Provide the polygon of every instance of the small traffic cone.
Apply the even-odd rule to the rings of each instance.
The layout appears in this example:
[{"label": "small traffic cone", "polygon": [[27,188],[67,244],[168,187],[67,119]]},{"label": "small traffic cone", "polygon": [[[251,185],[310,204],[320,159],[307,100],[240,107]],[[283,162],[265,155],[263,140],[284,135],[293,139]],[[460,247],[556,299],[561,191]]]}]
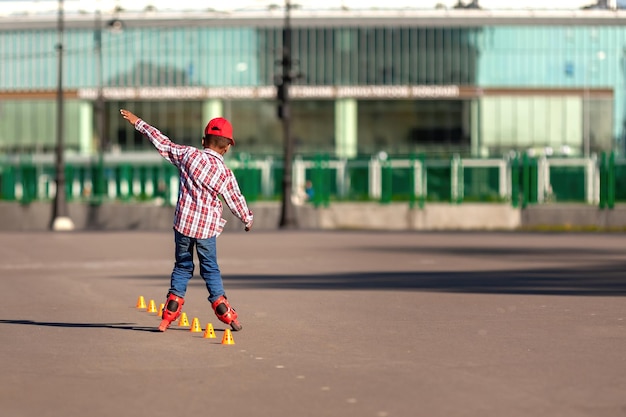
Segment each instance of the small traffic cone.
[{"label": "small traffic cone", "polygon": [[199,321],[197,317],[192,320],[191,328],[190,331],[193,332],[202,332],[202,329],[199,323]]},{"label": "small traffic cone", "polygon": [[206,327],[206,329],[203,335],[203,338],[216,338],[216,336],[212,323],[208,323]]},{"label": "small traffic cone", "polygon": [[162,317],[164,306],[165,306],[164,303],[161,303],[158,310],[158,317]]},{"label": "small traffic cone", "polygon": [[221,344],[232,345],[236,344],[235,343],[233,338],[232,335],[231,329],[225,329],[224,334],[222,339]]},{"label": "small traffic cone", "polygon": [[178,324],[178,326],[188,326],[190,325],[188,319],[188,318],[185,312],[182,312]]},{"label": "small traffic cone", "polygon": [[155,301],[152,299],[151,299],[148,305],[147,312],[150,313],[157,313]]},{"label": "small traffic cone", "polygon": [[139,297],[137,301],[136,308],[141,309],[146,309],[146,305],[145,300],[143,296],[139,296]]}]

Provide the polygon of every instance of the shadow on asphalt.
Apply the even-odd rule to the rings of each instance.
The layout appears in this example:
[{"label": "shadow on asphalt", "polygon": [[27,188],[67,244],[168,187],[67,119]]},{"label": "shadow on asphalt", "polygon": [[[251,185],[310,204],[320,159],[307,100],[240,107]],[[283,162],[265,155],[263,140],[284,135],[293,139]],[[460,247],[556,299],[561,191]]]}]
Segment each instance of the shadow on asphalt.
[{"label": "shadow on asphalt", "polygon": [[[226,288],[257,289],[338,290],[406,290],[436,292],[498,294],[556,295],[571,296],[626,296],[626,264],[620,263],[585,268],[500,271],[444,272],[378,272],[302,275],[223,275]],[[135,276],[131,278],[139,278],[159,280],[165,285],[169,284],[169,277],[159,276]],[[194,276],[188,286],[204,286],[204,281],[198,276]]]},{"label": "shadow on asphalt", "polygon": [[[355,256],[349,260],[351,265],[358,264],[358,260],[371,254],[386,252],[409,254],[413,262],[425,261],[419,271],[379,271],[318,274],[291,274],[269,275],[253,274],[231,275],[224,273],[223,278],[227,288],[319,290],[393,290],[458,293],[550,295],[575,296],[626,296],[626,251],[618,246],[607,248],[505,246],[481,245],[471,246],[356,246],[343,248],[346,256]],[[439,269],[447,264],[457,267],[463,258],[472,259],[474,264],[484,258],[486,268],[496,260],[521,267],[512,269],[477,271],[428,271],[428,262],[435,259]],[[172,271],[166,270],[163,275],[148,275],[131,277],[159,280],[167,287],[170,278],[163,278]],[[547,262],[558,265],[544,268],[528,268],[523,266]],[[196,273],[189,286],[205,286]],[[299,270],[307,267],[302,265]]]},{"label": "shadow on asphalt", "polygon": [[472,258],[483,258],[491,260],[497,259],[516,262],[521,260],[538,261],[566,262],[586,260],[596,262],[604,257],[608,259],[619,257],[626,259],[626,252],[622,247],[618,246],[611,248],[552,247],[538,246],[537,247],[523,246],[436,246],[363,246],[352,248],[358,252],[407,253],[415,256],[426,255],[457,256]]},{"label": "shadow on asphalt", "polygon": [[405,290],[459,293],[506,294],[601,296],[626,296],[626,279],[622,276],[608,277],[604,275],[594,279],[592,275],[574,276],[578,271],[567,273],[560,271],[535,271],[531,273],[517,272],[437,273],[384,272],[368,273],[353,273],[328,276],[323,275],[303,276],[224,276],[225,285],[234,288],[254,288],[338,290]]},{"label": "shadow on asphalt", "polygon": [[0,324],[9,324],[30,325],[46,327],[55,327],[78,328],[106,328],[137,331],[152,332],[158,332],[158,328],[154,327],[136,326],[131,323],[81,323],[59,322],[46,322],[27,320],[14,320],[0,319]]}]

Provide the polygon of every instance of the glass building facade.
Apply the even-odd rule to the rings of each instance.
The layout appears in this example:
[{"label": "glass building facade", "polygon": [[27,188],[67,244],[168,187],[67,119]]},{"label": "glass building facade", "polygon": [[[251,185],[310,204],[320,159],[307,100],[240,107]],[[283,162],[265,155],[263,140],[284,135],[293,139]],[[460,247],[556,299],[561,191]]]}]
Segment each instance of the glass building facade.
[{"label": "glass building facade", "polygon": [[[292,87],[292,130],[298,154],[325,153],[347,158],[377,153],[404,154],[419,152],[499,157],[515,150],[580,155],[609,150],[623,150],[625,130],[626,26],[579,22],[572,24],[525,21],[519,24],[466,20],[447,27],[445,19],[433,24],[420,19],[366,19],[357,14],[335,22],[312,16],[292,22],[292,52],[296,79]],[[238,151],[254,154],[281,154],[283,144],[281,121],[277,117],[276,85],[283,37],[283,25],[281,19],[253,19],[230,22],[211,19],[126,19],[122,13],[123,30],[112,30],[108,21],[94,26],[94,15],[69,18],[63,35],[65,143],[68,151],[93,155],[101,149],[116,152],[145,151],[151,146],[119,117],[119,108],[128,108],[178,142],[199,146],[203,127],[210,118],[220,114],[233,120]],[[52,152],[55,144],[58,33],[53,20],[45,22],[35,19],[0,26],[0,151],[7,153]],[[97,98],[103,96],[103,127],[99,130]]]}]

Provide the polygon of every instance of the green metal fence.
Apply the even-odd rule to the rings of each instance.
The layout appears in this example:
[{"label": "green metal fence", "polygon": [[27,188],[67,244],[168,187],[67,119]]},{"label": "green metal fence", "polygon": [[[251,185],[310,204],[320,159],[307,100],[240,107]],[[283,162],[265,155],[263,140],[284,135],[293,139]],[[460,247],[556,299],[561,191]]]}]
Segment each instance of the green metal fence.
[{"label": "green metal fence", "polygon": [[[508,202],[515,207],[556,202],[575,202],[597,205],[602,208],[613,208],[616,202],[626,202],[626,160],[609,153],[587,159],[575,158],[534,158],[524,155],[501,159],[429,158],[423,155],[405,155],[399,156],[375,155],[367,158],[337,159],[321,154],[310,157],[297,157],[293,162],[293,193],[296,203],[327,206],[334,201],[377,201],[384,204],[396,201],[406,201],[412,206],[422,207],[429,202],[448,202],[456,205],[465,202]],[[92,203],[107,201],[142,201],[159,199],[165,204],[175,204],[178,192],[178,170],[157,155],[135,154],[89,158],[74,156],[65,157],[66,193],[69,201],[88,201]],[[51,156],[31,156],[18,158],[5,158],[0,161],[0,199],[27,204],[32,201],[53,199],[56,192],[54,162]],[[242,192],[250,202],[261,200],[279,200],[282,194],[283,161],[272,157],[257,158],[242,157],[226,161],[238,179]],[[306,182],[312,184],[312,197],[308,198],[304,192]]]}]

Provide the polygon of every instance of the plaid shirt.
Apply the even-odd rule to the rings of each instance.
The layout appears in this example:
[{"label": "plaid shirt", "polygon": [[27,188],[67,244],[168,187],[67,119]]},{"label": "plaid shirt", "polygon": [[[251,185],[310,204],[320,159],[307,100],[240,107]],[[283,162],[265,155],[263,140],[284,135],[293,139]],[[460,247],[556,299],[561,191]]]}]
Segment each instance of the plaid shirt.
[{"label": "plaid shirt", "polygon": [[236,179],[232,171],[225,166],[223,156],[210,149],[200,150],[194,147],[176,144],[154,127],[139,119],[135,125],[135,129],[147,137],[163,157],[178,168],[180,175],[180,185],[174,220],[174,228],[183,235],[194,238],[203,239],[219,235],[222,231],[226,221],[222,217],[222,203],[218,197],[222,196],[232,213],[244,223],[252,222],[253,216],[247,205],[245,198],[241,193]]}]

